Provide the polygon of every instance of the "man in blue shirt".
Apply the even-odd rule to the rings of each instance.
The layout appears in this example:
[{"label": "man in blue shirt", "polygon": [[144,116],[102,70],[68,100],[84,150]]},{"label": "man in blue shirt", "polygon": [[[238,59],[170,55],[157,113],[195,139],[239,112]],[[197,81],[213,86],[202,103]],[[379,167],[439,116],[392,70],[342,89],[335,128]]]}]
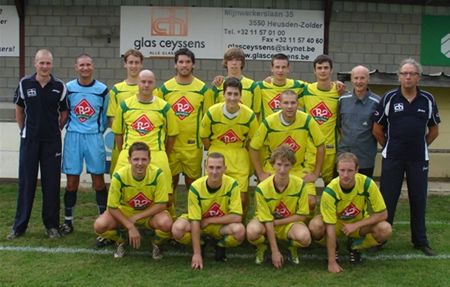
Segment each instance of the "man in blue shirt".
[{"label": "man in blue shirt", "polygon": [[16,105],[16,119],[19,126],[21,136],[19,162],[19,188],[15,219],[11,232],[7,236],[7,240],[12,240],[24,234],[28,226],[36,189],[38,171],[40,166],[42,191],[43,195],[42,212],[42,218],[49,238],[60,238],[59,228],[60,194],[61,152],[61,129],[67,119],[66,87],[62,81],[54,77],[51,73],[53,65],[53,57],[50,51],[43,49],[36,53],[34,63],[36,73],[21,79],[15,94],[14,101]]},{"label": "man in blue shirt", "polygon": [[65,136],[63,159],[63,172],[67,177],[67,184],[64,196],[64,212],[65,220],[59,231],[64,235],[73,232],[73,212],[76,202],[80,177],[83,167],[83,161],[86,161],[86,171],[91,174],[93,186],[96,193],[96,198],[99,215],[106,210],[107,191],[104,179],[106,157],[103,134],[107,126],[107,119],[106,115],[108,99],[108,89],[106,85],[98,81],[93,78],[94,66],[92,58],[87,54],[82,54],[76,58],[75,69],[79,77],[67,83],[68,96],[67,94],[70,111],[69,117],[66,128],[67,132]]},{"label": "man in blue shirt", "polygon": [[438,137],[438,126],[440,120],[436,103],[432,95],[418,88],[418,84],[422,70],[421,65],[413,59],[409,58],[400,63],[399,76],[400,87],[385,94],[373,116],[374,123],[373,132],[379,143],[383,146],[382,155],[382,170],[380,182],[380,186],[388,211],[388,222],[392,225],[405,172],[407,181],[410,209],[410,221],[412,242],[415,248],[421,250],[426,256],[434,256],[435,252],[430,248],[426,233],[425,220],[425,215],[427,195],[428,171],[428,146]]}]

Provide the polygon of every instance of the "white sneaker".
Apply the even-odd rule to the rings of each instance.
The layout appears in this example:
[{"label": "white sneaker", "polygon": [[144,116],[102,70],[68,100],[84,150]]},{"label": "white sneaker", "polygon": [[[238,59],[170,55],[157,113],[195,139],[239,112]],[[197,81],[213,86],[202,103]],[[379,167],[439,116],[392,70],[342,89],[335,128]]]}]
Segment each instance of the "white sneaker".
[{"label": "white sneaker", "polygon": [[163,254],[161,248],[153,242],[151,243],[152,245],[152,258],[155,260],[161,260],[163,258]]},{"label": "white sneaker", "polygon": [[121,258],[125,255],[126,251],[126,242],[124,241],[125,242],[117,243],[117,247],[115,252],[114,254],[114,258]]}]

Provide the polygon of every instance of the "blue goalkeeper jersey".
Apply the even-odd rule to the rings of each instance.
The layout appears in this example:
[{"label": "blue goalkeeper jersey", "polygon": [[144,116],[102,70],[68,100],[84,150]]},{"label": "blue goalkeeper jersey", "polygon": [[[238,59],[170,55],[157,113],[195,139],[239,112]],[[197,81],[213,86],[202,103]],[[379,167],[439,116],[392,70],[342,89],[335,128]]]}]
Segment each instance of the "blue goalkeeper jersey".
[{"label": "blue goalkeeper jersey", "polygon": [[69,118],[67,123],[66,130],[70,132],[87,133],[103,133],[107,126],[107,119],[106,115],[108,100],[108,89],[106,85],[94,79],[89,85],[81,85],[77,79],[67,82],[68,97],[67,95],[70,111]]}]

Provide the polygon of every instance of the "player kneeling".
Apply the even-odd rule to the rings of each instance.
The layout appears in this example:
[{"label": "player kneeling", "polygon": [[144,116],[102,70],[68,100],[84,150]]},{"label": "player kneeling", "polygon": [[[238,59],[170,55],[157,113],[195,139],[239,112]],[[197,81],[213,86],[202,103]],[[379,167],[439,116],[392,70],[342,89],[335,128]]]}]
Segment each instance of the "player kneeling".
[{"label": "player kneeling", "polygon": [[277,239],[285,240],[289,242],[289,259],[295,264],[299,264],[298,248],[310,246],[311,240],[310,232],[304,222],[309,212],[308,195],[304,189],[304,181],[300,178],[289,174],[292,167],[296,162],[295,155],[288,145],[282,145],[272,152],[270,161],[276,173],[263,181],[257,186],[255,193],[256,203],[256,211],[255,218],[251,220],[247,227],[247,237],[250,243],[257,247],[255,264],[263,264],[265,252],[267,248],[266,237],[271,249],[272,257],[272,263],[275,268],[281,268],[283,264],[283,258],[277,244]]},{"label": "player kneeling", "polygon": [[121,236],[120,229],[126,229],[128,236],[128,241],[131,246],[136,249],[140,248],[142,237],[138,228],[149,229],[153,229],[156,235],[152,240],[153,251],[152,254],[153,259],[162,259],[162,254],[159,246],[162,242],[170,237],[170,232],[172,224],[171,216],[167,210],[168,196],[170,189],[170,184],[162,174],[162,169],[150,165],[150,152],[149,148],[145,143],[139,142],[135,142],[130,147],[128,152],[130,165],[125,166],[113,174],[110,186],[106,212],[97,218],[94,224],[94,229],[97,234],[105,238],[113,240],[117,243],[117,249],[114,255],[115,259],[123,257],[127,243],[126,239]]},{"label": "player kneeling", "polygon": [[339,176],[331,181],[324,190],[321,199],[320,207],[321,215],[318,215],[311,220],[309,227],[314,240],[326,240],[328,259],[328,272],[337,273],[344,270],[337,262],[336,241],[337,236],[344,236],[348,238],[348,247],[350,254],[350,263],[361,263],[361,255],[359,250],[368,248],[379,245],[390,238],[392,231],[391,225],[386,221],[387,217],[387,210],[382,196],[375,182],[369,177],[358,173],[358,159],[353,153],[344,153],[338,156],[337,163],[337,169]]},{"label": "player kneeling", "polygon": [[186,245],[192,242],[193,253],[191,267],[194,269],[203,269],[203,256],[202,251],[206,242],[204,240],[206,236],[212,237],[215,242],[215,257],[216,261],[226,261],[225,248],[239,246],[245,238],[245,228],[242,222],[242,209],[240,191],[237,181],[230,177],[224,174],[226,168],[224,156],[216,151],[208,155],[206,162],[207,175],[193,182],[189,190],[188,199],[188,213],[180,216],[174,223],[172,229],[173,238],[179,242]]}]

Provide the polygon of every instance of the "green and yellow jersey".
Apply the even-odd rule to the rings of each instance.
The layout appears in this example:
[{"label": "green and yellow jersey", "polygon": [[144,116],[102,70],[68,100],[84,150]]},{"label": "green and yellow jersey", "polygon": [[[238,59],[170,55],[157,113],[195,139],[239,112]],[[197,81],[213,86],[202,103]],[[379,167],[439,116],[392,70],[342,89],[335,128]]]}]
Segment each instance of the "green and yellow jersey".
[{"label": "green and yellow jersey", "polygon": [[350,190],[343,190],[339,183],[339,177],[332,180],[323,191],[320,204],[320,210],[323,217],[323,221],[328,224],[336,224],[338,221],[347,223],[351,223],[359,221],[369,216],[369,207],[372,212],[376,213],[384,211],[386,208],[384,200],[375,182],[370,177],[357,173],[355,176],[355,186]]},{"label": "green and yellow jersey", "polygon": [[181,150],[187,150],[195,148],[201,148],[202,146],[199,135],[199,129],[201,120],[205,112],[212,104],[212,93],[205,84],[205,83],[196,78],[189,84],[181,84],[177,83],[176,79],[172,78],[164,83],[158,90],[156,93],[157,96],[165,100],[170,106],[176,117],[180,132],[177,137],[174,145],[174,149]]},{"label": "green and yellow jersey", "polygon": [[245,148],[247,143],[255,134],[258,128],[258,124],[255,113],[251,109],[241,103],[238,115],[233,118],[229,118],[225,112],[224,114],[225,103],[218,103],[211,107],[206,113],[202,120],[200,130],[200,137],[209,139],[212,147],[213,146],[220,149]]},{"label": "green and yellow jersey", "polygon": [[301,94],[306,83],[300,80],[287,79],[285,84],[281,86],[276,85],[272,83],[268,83],[265,81],[261,81],[257,82],[259,89],[255,90],[255,98],[260,99],[261,103],[260,104],[261,115],[260,118],[261,120],[276,112],[280,110],[280,94],[287,90],[291,90],[298,95]]},{"label": "green and yellow jersey", "polygon": [[113,174],[109,191],[107,205],[110,208],[119,208],[128,211],[141,211],[150,207],[154,204],[166,204],[169,200],[169,193],[171,193],[170,182],[167,182],[162,175],[162,169],[149,165],[145,177],[141,180],[137,180],[132,176],[131,165],[127,165],[122,168]]},{"label": "green and yellow jersey", "polygon": [[326,139],[325,146],[326,150],[326,154],[331,154],[336,153],[337,143],[338,139],[337,130],[338,105],[339,95],[337,91],[335,83],[332,83],[332,88],[327,91],[320,90],[317,86],[317,82],[313,83],[307,84],[304,89],[299,101],[300,108],[312,116],[319,125],[322,132]]},{"label": "green and yellow jersey", "polygon": [[123,143],[122,150],[127,149],[133,143],[138,141],[145,142],[152,151],[164,151],[166,136],[176,136],[179,132],[177,120],[173,111],[168,103],[158,97],[153,97],[153,101],[148,103],[143,103],[138,100],[137,95],[121,102],[118,109],[113,123],[112,130],[115,134],[123,134]]},{"label": "green and yellow jersey", "polygon": [[258,185],[255,191],[255,197],[256,203],[255,218],[262,222],[270,222],[276,219],[280,219],[287,218],[293,215],[302,215],[306,216],[309,214],[308,195],[303,189],[304,184],[302,179],[293,175],[289,175],[289,183],[285,190],[281,192],[276,191],[274,183],[274,175],[272,175],[259,184]]},{"label": "green and yellow jersey", "polygon": [[118,108],[120,103],[124,100],[133,96],[138,93],[139,89],[137,84],[127,84],[126,80],[118,83],[116,83],[110,91],[109,94],[109,102],[106,116],[110,117],[114,117]]},{"label": "green and yellow jersey", "polygon": [[[242,76],[240,80],[242,86],[241,99],[241,103],[245,105],[255,112],[255,114],[260,113],[261,104],[260,106],[261,99],[259,98],[260,94],[257,90],[259,90],[259,87],[256,82],[251,79]],[[213,86],[212,90],[214,95],[215,103],[219,103],[224,102],[223,89],[223,82],[219,87]]]},{"label": "green and yellow jersey", "polygon": [[242,215],[242,209],[240,193],[237,182],[232,178],[226,175],[223,175],[221,188],[213,192],[209,192],[207,185],[207,176],[202,177],[195,181],[191,186],[188,193],[188,216],[189,220],[199,221],[204,218],[213,217],[219,217],[230,214]]},{"label": "green and yellow jersey", "polygon": [[297,162],[292,171],[296,173],[304,168],[305,156],[309,139],[316,147],[324,143],[325,139],[318,125],[311,116],[301,111],[297,111],[296,118],[294,122],[289,125],[285,125],[281,119],[282,111],[278,111],[264,119],[260,125],[257,132],[250,143],[250,147],[255,150],[259,150],[264,147],[268,147],[268,152],[267,156],[264,160],[263,167],[266,172],[273,172],[273,168],[269,161],[272,151],[283,144],[289,145],[294,152]]}]

